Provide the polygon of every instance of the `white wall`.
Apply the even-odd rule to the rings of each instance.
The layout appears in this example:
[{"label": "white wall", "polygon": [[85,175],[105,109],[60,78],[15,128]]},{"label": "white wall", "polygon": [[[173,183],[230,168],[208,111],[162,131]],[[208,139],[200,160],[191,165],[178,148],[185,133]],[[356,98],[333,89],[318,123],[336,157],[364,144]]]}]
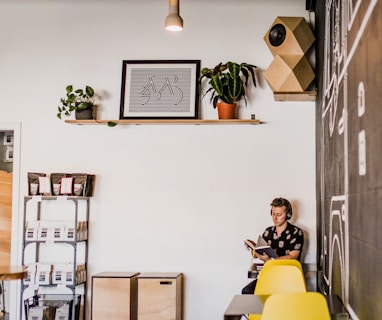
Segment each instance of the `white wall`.
[{"label": "white wall", "polygon": [[[88,172],[98,175],[95,195],[91,202],[89,270],[90,275],[103,271],[179,271],[185,274],[184,319],[219,319],[233,296],[247,283],[246,273],[251,258],[243,248],[243,238],[254,238],[270,224],[269,203],[276,195],[291,199],[296,214],[294,222],[306,231],[305,263],[315,262],[316,249],[315,224],[315,171],[314,102],[275,102],[262,74],[273,59],[262,38],[277,16],[307,16],[304,0],[181,1],[181,13],[186,28],[180,33],[167,33],[162,26],[169,7],[167,0],[125,1],[0,1],[0,38],[3,44],[0,53],[0,85],[2,93],[0,120],[21,122],[20,195],[27,194],[27,172]],[[203,67],[230,60],[256,64],[259,68],[259,85],[246,108],[241,107],[241,116],[248,119],[252,113],[266,123],[258,126],[180,126],[176,125],[130,126],[69,126],[55,117],[58,100],[65,94],[65,86],[71,83],[77,86],[91,85],[98,91],[105,90],[110,97],[103,101],[99,116],[103,119],[118,119],[122,59],[201,59]],[[216,118],[216,112],[205,98],[201,107],[202,118]]]}]

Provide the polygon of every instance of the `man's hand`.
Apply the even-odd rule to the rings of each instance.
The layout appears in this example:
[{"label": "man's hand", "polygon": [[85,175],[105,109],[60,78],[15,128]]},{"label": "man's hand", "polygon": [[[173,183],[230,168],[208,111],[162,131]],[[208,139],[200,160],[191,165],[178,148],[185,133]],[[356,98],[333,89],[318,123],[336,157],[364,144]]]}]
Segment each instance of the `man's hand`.
[{"label": "man's hand", "polygon": [[263,255],[259,254],[254,250],[253,249],[254,254],[254,258],[255,257],[265,262],[271,259],[265,252]]},{"label": "man's hand", "polygon": [[246,250],[252,251],[250,250],[252,250],[256,247],[256,243],[252,240],[250,239],[246,239],[244,242],[244,243]]},{"label": "man's hand", "polygon": [[254,249],[256,247],[256,243],[252,240],[250,239],[246,239],[244,242],[245,249],[249,251],[251,251],[252,258],[253,256],[254,258],[256,253]]}]

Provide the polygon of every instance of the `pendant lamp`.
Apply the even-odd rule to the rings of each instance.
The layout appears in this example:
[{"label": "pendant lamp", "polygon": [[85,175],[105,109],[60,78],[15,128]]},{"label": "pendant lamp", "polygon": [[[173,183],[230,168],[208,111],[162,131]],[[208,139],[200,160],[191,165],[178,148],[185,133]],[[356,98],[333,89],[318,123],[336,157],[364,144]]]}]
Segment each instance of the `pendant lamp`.
[{"label": "pendant lamp", "polygon": [[169,31],[179,31],[183,30],[183,20],[180,16],[179,13],[179,0],[169,0],[169,15],[166,17],[165,22],[165,29]]}]

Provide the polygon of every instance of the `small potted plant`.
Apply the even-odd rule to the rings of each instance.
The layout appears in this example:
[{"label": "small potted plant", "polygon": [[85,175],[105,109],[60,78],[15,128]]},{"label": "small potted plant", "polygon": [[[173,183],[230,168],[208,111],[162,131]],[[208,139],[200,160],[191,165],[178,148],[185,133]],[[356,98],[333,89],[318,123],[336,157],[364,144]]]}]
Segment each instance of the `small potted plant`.
[{"label": "small potted plant", "polygon": [[72,85],[68,85],[66,88],[66,97],[60,99],[60,105],[58,106],[58,110],[57,117],[62,120],[62,115],[66,116],[70,116],[72,112],[75,112],[75,118],[78,120],[91,119],[95,119],[95,92],[93,88],[87,85],[84,90],[82,89],[78,89],[74,90]]},{"label": "small potted plant", "polygon": [[[258,66],[246,63],[239,64],[234,62],[230,62],[224,63],[226,64],[220,63],[212,69],[206,68],[201,69],[200,84],[207,80],[210,87],[205,93],[203,97],[209,93],[211,94],[210,101],[213,105],[214,108],[218,107],[219,119],[231,119],[235,118],[235,114],[237,103],[243,98],[246,105],[247,103],[246,98],[248,85],[251,77],[254,88],[256,85],[255,70]],[[227,109],[230,111],[227,114],[223,111]]]}]

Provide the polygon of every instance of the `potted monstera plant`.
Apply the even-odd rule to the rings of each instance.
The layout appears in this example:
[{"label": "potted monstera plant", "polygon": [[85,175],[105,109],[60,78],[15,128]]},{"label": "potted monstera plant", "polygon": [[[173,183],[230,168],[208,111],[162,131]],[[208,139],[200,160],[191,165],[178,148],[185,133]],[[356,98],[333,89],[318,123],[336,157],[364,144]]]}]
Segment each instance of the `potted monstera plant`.
[{"label": "potted monstera plant", "polygon": [[258,67],[248,63],[236,63],[230,61],[226,63],[220,63],[213,68],[205,68],[201,69],[200,82],[201,87],[203,82],[207,82],[209,86],[208,90],[203,95],[203,97],[209,93],[210,93],[210,101],[214,108],[218,108],[219,119],[231,119],[235,118],[237,103],[244,98],[245,104],[248,104],[246,99],[248,86],[251,79],[254,87],[256,87],[255,69]]},{"label": "potted monstera plant", "polygon": [[58,106],[58,110],[57,117],[62,120],[62,116],[70,116],[74,111],[76,120],[95,119],[95,98],[96,98],[94,89],[90,86],[86,85],[85,89],[74,89],[72,85],[66,85],[66,96],[60,99],[60,105]]}]

